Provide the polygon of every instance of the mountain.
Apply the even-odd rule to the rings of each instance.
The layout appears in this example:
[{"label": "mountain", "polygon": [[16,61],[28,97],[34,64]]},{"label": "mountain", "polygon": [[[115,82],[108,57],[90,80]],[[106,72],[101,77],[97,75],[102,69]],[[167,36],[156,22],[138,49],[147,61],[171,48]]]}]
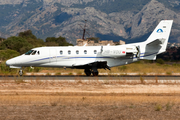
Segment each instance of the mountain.
[{"label": "mountain", "polygon": [[86,24],[87,32],[86,37],[99,37],[105,40],[113,40],[117,41],[121,39],[126,41],[127,43],[131,42],[144,41],[151,32],[152,32],[159,22],[161,20],[166,19],[170,19],[174,20],[171,36],[170,42],[180,42],[180,15],[179,11],[180,5],[180,0],[140,0],[0,0],[0,33],[1,37],[7,37],[7,35],[11,36],[16,35],[20,32],[31,29],[36,36],[43,39],[54,36],[56,37],[61,36],[66,37],[68,42],[75,44],[75,40],[82,37],[82,27],[84,27],[85,21],[83,20],[87,20],[87,26]]}]

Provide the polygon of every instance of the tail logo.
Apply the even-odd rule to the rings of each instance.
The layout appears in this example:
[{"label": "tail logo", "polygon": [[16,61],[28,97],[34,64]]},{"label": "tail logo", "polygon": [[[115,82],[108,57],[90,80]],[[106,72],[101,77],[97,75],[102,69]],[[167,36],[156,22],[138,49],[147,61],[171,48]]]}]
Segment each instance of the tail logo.
[{"label": "tail logo", "polygon": [[163,33],[163,30],[162,29],[158,29],[157,32],[158,33]]}]

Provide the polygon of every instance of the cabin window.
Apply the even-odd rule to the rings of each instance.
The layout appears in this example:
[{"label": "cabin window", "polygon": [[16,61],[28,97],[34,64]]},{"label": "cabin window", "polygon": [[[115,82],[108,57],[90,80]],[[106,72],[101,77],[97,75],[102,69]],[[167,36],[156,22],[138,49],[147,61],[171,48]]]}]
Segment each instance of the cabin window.
[{"label": "cabin window", "polygon": [[79,54],[79,50],[76,50],[76,54]]},{"label": "cabin window", "polygon": [[94,54],[97,54],[97,50],[94,50]]},{"label": "cabin window", "polygon": [[71,53],[70,49],[68,52],[69,56]]},{"label": "cabin window", "polygon": [[37,52],[39,56],[40,54],[39,50],[38,52]]},{"label": "cabin window", "polygon": [[63,53],[62,49],[60,52],[61,56]]},{"label": "cabin window", "polygon": [[25,53],[25,55],[29,55],[35,51],[33,50],[29,50],[29,51]]},{"label": "cabin window", "polygon": [[87,54],[87,50],[84,50],[84,54]]}]

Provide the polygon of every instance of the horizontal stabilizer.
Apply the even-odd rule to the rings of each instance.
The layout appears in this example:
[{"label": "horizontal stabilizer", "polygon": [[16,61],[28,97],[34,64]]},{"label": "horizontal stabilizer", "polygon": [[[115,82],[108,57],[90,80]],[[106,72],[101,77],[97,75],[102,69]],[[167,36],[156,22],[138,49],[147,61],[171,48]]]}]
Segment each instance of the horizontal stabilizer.
[{"label": "horizontal stabilizer", "polygon": [[164,43],[166,39],[162,38],[163,39],[157,39],[147,44],[149,46],[153,46],[160,45],[164,44]]}]

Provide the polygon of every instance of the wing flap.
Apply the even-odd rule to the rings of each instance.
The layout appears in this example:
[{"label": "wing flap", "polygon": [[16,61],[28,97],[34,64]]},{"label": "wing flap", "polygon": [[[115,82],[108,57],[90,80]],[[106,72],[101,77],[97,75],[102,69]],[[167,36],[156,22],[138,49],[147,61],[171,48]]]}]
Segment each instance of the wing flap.
[{"label": "wing flap", "polygon": [[86,63],[85,64],[79,63],[73,64],[73,67],[77,68],[81,68],[82,69],[87,68],[91,69],[93,65],[94,67],[94,65],[98,68],[102,68],[107,69],[105,68],[109,69],[111,68],[107,65],[107,61],[94,61],[96,62],[92,62]]}]

